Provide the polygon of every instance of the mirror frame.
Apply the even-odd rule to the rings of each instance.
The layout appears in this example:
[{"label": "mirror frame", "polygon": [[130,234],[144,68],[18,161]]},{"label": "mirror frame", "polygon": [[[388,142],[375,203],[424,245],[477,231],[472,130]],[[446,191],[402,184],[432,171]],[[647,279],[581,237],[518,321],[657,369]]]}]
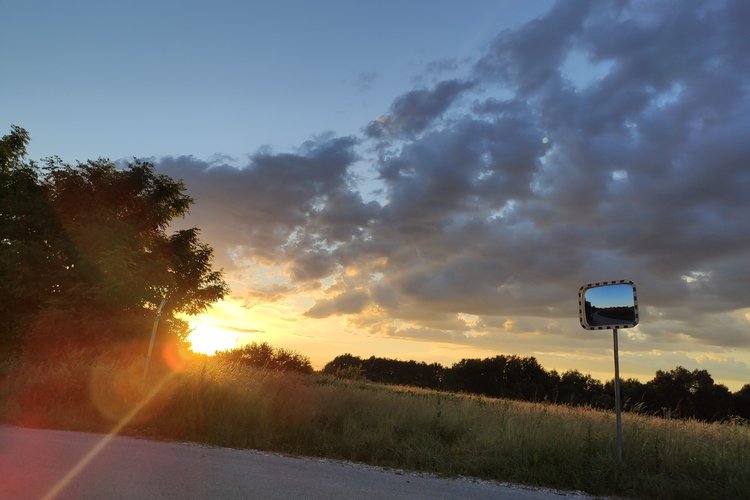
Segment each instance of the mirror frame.
[{"label": "mirror frame", "polygon": [[[627,328],[635,327],[639,322],[638,304],[636,287],[633,281],[629,280],[617,280],[615,281],[609,281],[586,284],[580,287],[578,295],[579,299],[579,318],[582,328],[589,330],[595,330]],[[586,319],[585,310],[585,303],[584,298],[585,294],[589,289],[613,285],[631,285],[633,292],[634,319],[633,323],[606,325],[590,325]]]}]

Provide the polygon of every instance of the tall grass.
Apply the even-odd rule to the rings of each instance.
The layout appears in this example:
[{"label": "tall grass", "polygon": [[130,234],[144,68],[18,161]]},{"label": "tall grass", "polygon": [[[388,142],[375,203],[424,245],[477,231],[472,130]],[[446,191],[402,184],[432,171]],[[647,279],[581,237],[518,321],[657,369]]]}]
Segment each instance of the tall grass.
[{"label": "tall grass", "polygon": [[[384,466],[431,472],[449,476],[463,475],[525,484],[586,491],[593,494],[649,498],[738,498],[750,496],[750,428],[738,425],[706,424],[694,421],[666,420],[632,414],[624,415],[624,463],[619,467],[614,460],[614,416],[608,412],[460,395],[331,378],[325,376],[284,374],[202,358],[191,361],[182,372],[174,375],[164,366],[152,378],[166,380],[160,394],[123,431],[129,434],[162,439],[188,440],[223,446],[277,451],[286,453],[351,460]],[[142,365],[100,360],[98,364],[72,357],[64,363],[47,367],[13,366],[0,391],[4,422],[103,431],[112,425],[142,393],[139,386]]]}]

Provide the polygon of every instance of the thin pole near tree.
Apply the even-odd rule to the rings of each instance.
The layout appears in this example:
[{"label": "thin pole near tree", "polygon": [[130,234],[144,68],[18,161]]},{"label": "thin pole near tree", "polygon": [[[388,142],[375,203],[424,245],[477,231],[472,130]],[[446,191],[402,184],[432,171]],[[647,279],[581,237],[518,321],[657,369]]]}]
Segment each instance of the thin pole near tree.
[{"label": "thin pole near tree", "polygon": [[150,341],[147,354],[145,361],[143,380],[143,386],[145,386],[150,366],[151,359],[157,330],[162,311],[167,301],[164,297],[158,307],[151,334]]}]

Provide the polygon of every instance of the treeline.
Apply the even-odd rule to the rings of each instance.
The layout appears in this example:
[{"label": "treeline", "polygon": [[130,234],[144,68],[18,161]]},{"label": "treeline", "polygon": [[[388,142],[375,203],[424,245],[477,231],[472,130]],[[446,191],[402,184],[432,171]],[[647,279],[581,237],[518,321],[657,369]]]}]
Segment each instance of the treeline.
[{"label": "treeline", "polygon": [[[604,383],[574,369],[561,373],[545,370],[534,357],[505,356],[501,355],[483,359],[464,359],[447,368],[439,364],[371,357],[366,359],[344,353],[324,366],[323,374],[349,378],[360,378],[380,383],[403,385],[528,401],[543,401],[577,406],[582,405],[605,409],[614,409],[614,380]],[[690,370],[680,366],[670,371],[658,370],[653,379],[645,383],[632,379],[621,380],[621,396],[624,410],[674,418],[692,418],[707,421],[720,421],[735,417],[750,419],[750,383],[733,394],[725,385],[715,383],[707,370]]]}]

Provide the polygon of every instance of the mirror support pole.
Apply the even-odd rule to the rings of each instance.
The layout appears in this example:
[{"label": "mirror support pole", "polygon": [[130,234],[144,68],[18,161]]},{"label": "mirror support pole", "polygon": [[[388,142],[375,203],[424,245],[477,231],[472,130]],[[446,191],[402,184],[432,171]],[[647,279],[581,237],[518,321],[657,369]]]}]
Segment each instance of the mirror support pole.
[{"label": "mirror support pole", "polygon": [[618,336],[618,328],[613,328],[614,365],[615,377],[614,381],[615,395],[616,427],[616,456],[618,465],[622,463],[623,446],[622,441],[621,401],[619,367]]}]

